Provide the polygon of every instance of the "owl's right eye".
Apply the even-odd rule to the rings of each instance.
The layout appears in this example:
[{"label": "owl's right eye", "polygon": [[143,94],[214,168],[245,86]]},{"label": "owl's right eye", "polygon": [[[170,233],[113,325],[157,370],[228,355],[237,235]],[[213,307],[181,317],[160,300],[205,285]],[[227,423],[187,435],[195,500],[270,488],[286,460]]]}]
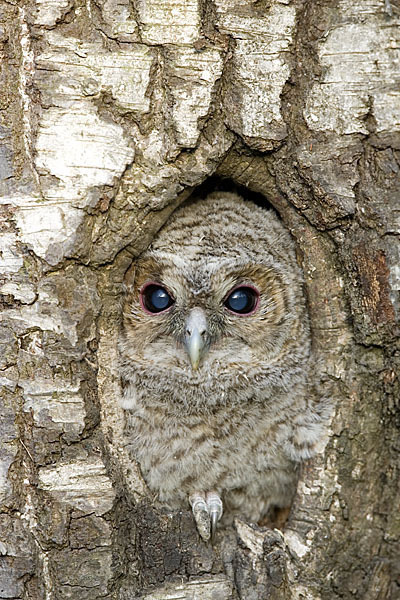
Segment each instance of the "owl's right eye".
[{"label": "owl's right eye", "polygon": [[143,287],[140,293],[140,301],[143,309],[147,312],[153,314],[161,313],[169,308],[175,301],[165,288],[157,284],[150,283]]},{"label": "owl's right eye", "polygon": [[225,300],[224,304],[229,311],[237,315],[245,316],[254,313],[258,306],[260,294],[253,286],[242,286],[241,287],[237,287],[232,290]]}]

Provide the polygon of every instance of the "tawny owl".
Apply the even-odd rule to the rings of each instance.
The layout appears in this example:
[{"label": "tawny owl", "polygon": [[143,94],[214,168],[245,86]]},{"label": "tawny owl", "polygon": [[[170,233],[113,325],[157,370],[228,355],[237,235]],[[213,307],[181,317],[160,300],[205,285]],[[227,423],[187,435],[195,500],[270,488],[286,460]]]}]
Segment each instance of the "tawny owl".
[{"label": "tawny owl", "polygon": [[235,513],[255,522],[266,515],[270,508],[290,505],[296,482],[297,464],[312,455],[321,431],[321,420],[307,393],[310,357],[310,331],[304,295],[302,271],[297,264],[293,240],[276,215],[230,193],[213,193],[205,199],[190,203],[176,211],[158,234],[149,249],[140,256],[127,273],[123,315],[123,328],[119,344],[124,390],[123,406],[126,410],[126,437],[132,456],[139,462],[145,481],[161,502],[173,509],[191,506],[201,535],[208,540],[223,512],[227,522]]}]

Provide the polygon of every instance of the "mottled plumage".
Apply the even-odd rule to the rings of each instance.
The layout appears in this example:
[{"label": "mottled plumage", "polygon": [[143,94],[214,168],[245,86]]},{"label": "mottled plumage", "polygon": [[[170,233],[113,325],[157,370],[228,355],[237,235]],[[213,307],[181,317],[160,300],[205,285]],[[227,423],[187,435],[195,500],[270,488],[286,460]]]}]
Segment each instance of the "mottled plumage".
[{"label": "mottled plumage", "polygon": [[[311,455],[321,431],[321,421],[307,394],[310,354],[310,333],[303,289],[303,276],[296,260],[294,242],[275,214],[229,193],[215,193],[202,200],[184,206],[174,213],[147,250],[138,258],[127,273],[123,315],[123,328],[119,343],[124,391],[123,406],[126,410],[126,440],[134,458],[138,460],[149,488],[170,508],[187,508],[189,496],[214,490],[223,499],[225,521],[237,513],[250,520],[258,520],[267,514],[270,506],[289,506],[295,486],[297,464]],[[236,314],[229,309],[232,289],[250,297],[247,314]],[[168,302],[173,303],[156,315],[152,303]],[[192,333],[192,321],[197,329]]]}]

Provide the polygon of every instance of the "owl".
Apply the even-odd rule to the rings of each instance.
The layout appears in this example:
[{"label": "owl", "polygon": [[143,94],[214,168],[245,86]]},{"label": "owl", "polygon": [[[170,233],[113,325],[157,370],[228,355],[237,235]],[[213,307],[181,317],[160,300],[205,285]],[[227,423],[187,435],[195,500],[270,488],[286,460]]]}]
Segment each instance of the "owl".
[{"label": "owl", "polygon": [[173,214],[149,247],[127,271],[119,347],[123,392],[122,405],[126,412],[126,443],[132,458],[139,462],[145,482],[160,502],[172,509],[192,508],[199,533],[206,540],[213,536],[218,521],[229,523],[236,514],[252,522],[264,518],[272,508],[289,506],[295,490],[299,463],[313,454],[322,429],[322,420],[307,392],[311,351],[309,322],[303,288],[303,274],[297,263],[294,241],[274,212],[257,206],[232,193],[213,193],[205,198],[185,204]]}]

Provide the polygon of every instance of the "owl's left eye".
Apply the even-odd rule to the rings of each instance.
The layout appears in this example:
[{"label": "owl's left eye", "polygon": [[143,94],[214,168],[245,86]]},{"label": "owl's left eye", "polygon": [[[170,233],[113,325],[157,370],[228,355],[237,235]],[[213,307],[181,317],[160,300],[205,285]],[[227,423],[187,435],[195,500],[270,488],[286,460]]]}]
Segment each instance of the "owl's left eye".
[{"label": "owl's left eye", "polygon": [[259,301],[259,293],[255,288],[248,286],[243,286],[234,289],[227,297],[224,302],[224,305],[232,312],[241,315],[248,315],[254,312],[257,308]]},{"label": "owl's left eye", "polygon": [[154,314],[160,313],[168,309],[175,301],[165,288],[157,284],[151,284],[144,285],[140,293],[140,299],[142,307],[148,312]]}]

